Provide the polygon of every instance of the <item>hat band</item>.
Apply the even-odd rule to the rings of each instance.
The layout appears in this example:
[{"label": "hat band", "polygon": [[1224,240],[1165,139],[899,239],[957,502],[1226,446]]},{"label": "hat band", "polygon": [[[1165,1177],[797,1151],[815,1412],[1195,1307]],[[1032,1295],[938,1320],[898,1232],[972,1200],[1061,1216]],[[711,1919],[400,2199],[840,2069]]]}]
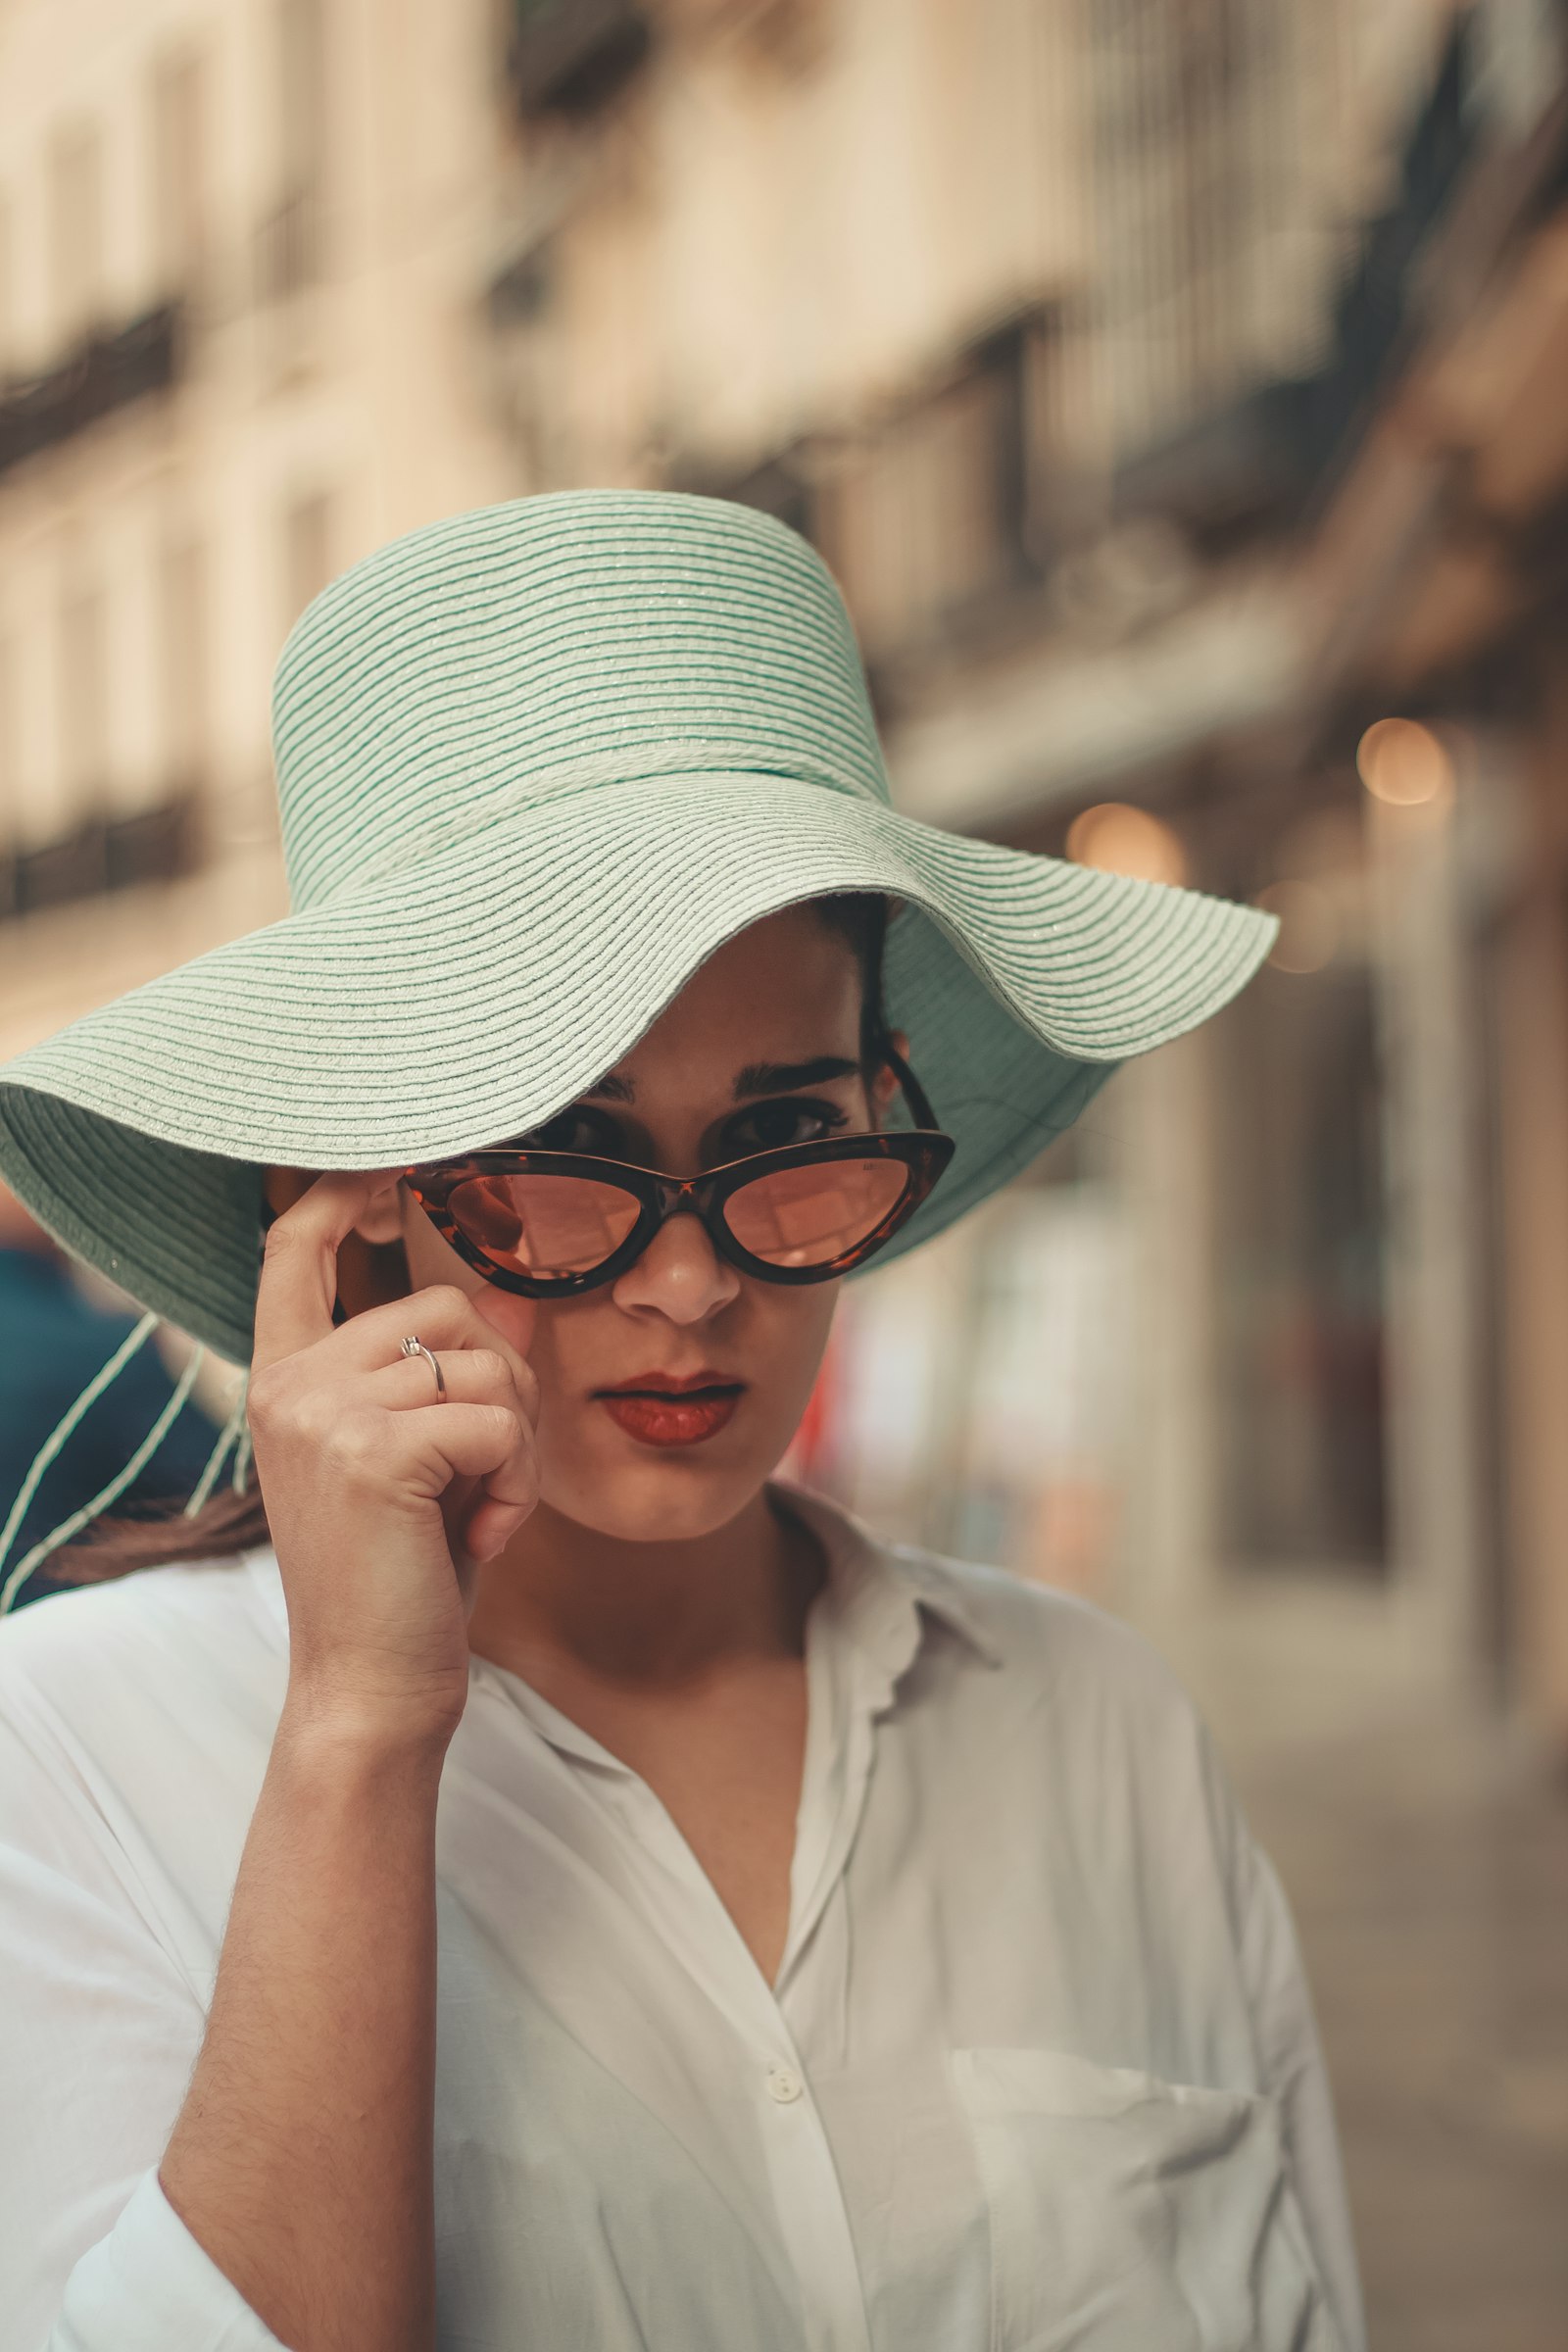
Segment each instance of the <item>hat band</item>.
[{"label": "hat band", "polygon": [[[400,839],[339,880],[318,888],[302,881],[291,892],[294,910],[337,902],[392,878],[488,831],[521,809],[608,786],[636,783],[675,775],[739,772],[781,777],[885,807],[890,802],[860,778],[816,760],[794,756],[776,760],[760,758],[756,742],[683,741],[602,753],[534,769],[518,781],[495,790],[478,803]],[[292,868],[308,846],[313,866],[324,863],[328,854],[324,842],[302,842],[296,828],[287,853]]]}]

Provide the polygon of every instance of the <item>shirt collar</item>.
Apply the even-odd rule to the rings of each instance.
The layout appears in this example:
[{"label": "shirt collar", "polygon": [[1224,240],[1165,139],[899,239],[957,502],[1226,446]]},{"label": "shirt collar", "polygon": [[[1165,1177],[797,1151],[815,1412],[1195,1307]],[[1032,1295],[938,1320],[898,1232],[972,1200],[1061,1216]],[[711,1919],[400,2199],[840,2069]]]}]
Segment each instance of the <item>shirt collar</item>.
[{"label": "shirt collar", "polygon": [[[923,1646],[928,1621],[935,1621],[959,1638],[988,1668],[1001,1667],[1004,1656],[995,1633],[956,1577],[941,1558],[884,1540],[840,1504],[817,1493],[778,1479],[768,1481],[766,1490],[777,1506],[795,1516],[820,1543],[827,1568],[826,1584],[816,1605],[834,1632],[861,1652],[876,1673],[881,1703],[886,1704]],[[274,1552],[267,1545],[242,1557],[260,1584],[286,1641],[287,1613]],[[596,1745],[540,1698],[537,1705],[553,1719],[547,1734],[564,1743]]]},{"label": "shirt collar", "polygon": [[[843,1645],[860,1662],[856,1680],[861,1701],[877,1714],[894,1705],[898,1685],[921,1651],[931,1620],[957,1635],[988,1668],[1001,1666],[1004,1656],[995,1637],[942,1560],[885,1541],[834,1500],[780,1480],[769,1480],[765,1489],[775,1507],[791,1514],[819,1540],[828,1572],[813,1606],[808,1640]],[[479,1685],[504,1692],[549,1745],[620,1779],[632,1778],[629,1768],[517,1676],[476,1656],[472,1670]]]},{"label": "shirt collar", "polygon": [[818,1604],[832,1620],[837,1631],[868,1656],[886,1682],[888,1697],[920,1651],[930,1619],[954,1633],[989,1667],[1000,1667],[1004,1655],[994,1634],[956,1578],[940,1559],[882,1539],[841,1505],[822,1494],[774,1479],[767,1488],[776,1504],[796,1516],[820,1542],[827,1564],[827,1582]]}]

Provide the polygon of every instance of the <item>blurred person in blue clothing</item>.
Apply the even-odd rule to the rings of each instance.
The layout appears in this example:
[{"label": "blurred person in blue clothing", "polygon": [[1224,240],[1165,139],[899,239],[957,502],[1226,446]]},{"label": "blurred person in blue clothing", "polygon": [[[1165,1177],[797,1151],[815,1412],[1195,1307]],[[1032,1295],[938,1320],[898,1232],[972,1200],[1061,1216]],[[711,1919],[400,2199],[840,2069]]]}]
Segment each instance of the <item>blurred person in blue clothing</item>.
[{"label": "blurred person in blue clothing", "polygon": [[[64,1253],[7,1189],[0,1185],[0,1525],[4,1524],[38,1449],[87,1383],[134,1328],[132,1316],[94,1305],[74,1281]],[[43,1477],[11,1544],[6,1565],[14,1564],[118,1472],[151,1429],[172,1394],[173,1381],[155,1347],[140,1349],[86,1413]],[[196,1486],[217,1435],[207,1415],[187,1399],[139,1479],[127,1490],[122,1508],[185,1495]],[[18,1607],[73,1581],[70,1544],[43,1560],[18,1593]]]}]

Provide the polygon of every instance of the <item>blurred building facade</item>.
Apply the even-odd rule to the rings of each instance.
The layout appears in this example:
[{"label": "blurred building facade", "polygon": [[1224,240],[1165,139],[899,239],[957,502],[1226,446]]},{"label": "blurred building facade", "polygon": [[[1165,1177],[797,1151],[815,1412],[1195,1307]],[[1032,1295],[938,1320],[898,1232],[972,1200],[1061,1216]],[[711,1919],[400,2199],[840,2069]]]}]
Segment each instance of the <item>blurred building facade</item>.
[{"label": "blurred building facade", "polygon": [[1035,1174],[941,1245],[852,1289],[809,1435],[809,1471],[898,1526],[1169,1620],[1217,1602],[1342,1613],[1338,1653],[1491,1685],[1568,1743],[1568,1038],[1561,580],[1565,242],[1562,14],[1552,0],[452,0],[439,10],[342,0],[0,0],[0,1046],[6,1050],[282,905],[268,787],[266,682],[287,622],[326,576],[402,527],[490,497],[588,482],[672,484],[753,499],[809,533],[842,578],[862,637],[902,805],[944,824],[1270,903],[1283,919],[1275,962],[1220,1024],[1126,1072]]},{"label": "blurred building facade", "polygon": [[508,491],[514,469],[486,404],[482,285],[498,128],[491,16],[482,0],[373,9],[326,0],[4,0],[0,8],[0,1052],[14,1051],[103,998],[284,909],[270,788],[268,696],[271,665],[292,617],[333,572],[397,530]]},{"label": "blurred building facade", "polygon": [[947,1244],[852,1291],[807,1466],[887,1519],[1168,1620],[1218,1601],[1341,1614],[1345,1657],[1503,1694],[1568,1744],[1568,1239],[1563,863],[1564,24],[1549,4],[1271,0],[679,0],[580,9],[523,0],[511,12],[503,260],[489,297],[500,393],[528,483],[666,482],[750,498],[809,532],[844,581],[864,646],[904,807],[999,839],[1265,901],[1283,919],[1275,962],[1222,1023],[1121,1076],[1080,1132]]},{"label": "blurred building facade", "polygon": [[1568,177],[1562,0],[0,0],[0,1053],[282,906],[269,777],[267,680],[287,624],[322,579],[400,529],[489,498],[586,483],[672,484],[751,498],[810,534],[850,595],[904,807],[996,839],[1265,902],[1282,919],[1274,960],[1218,1023],[1124,1071],[1026,1179],[931,1248],[850,1286],[795,1464],[890,1527],[1089,1592],[1148,1624],[1200,1698],[1297,1902],[1336,2074],[1375,2339],[1390,2352],[1529,2352],[1561,2338],[1568,2082],[1560,1950],[1568,1874],[1560,1804],[1526,1742],[1527,1796],[1500,1770],[1478,1696],[1568,1753]]}]

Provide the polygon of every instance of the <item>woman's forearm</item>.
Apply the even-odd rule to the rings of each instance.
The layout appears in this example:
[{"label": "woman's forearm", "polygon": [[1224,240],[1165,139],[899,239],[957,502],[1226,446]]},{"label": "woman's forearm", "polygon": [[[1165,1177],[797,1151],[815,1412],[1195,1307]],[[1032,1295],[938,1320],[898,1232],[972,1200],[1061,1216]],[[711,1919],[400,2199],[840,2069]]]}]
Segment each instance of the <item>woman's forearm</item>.
[{"label": "woman's forearm", "polygon": [[430,2352],[434,2336],[432,2149],[435,2030],[434,1829],[444,1741],[396,1739],[291,1701],[283,1711],[238,1872],[204,2044],[159,2174],[164,2192],[187,2228],[273,2333],[296,2352]]}]

